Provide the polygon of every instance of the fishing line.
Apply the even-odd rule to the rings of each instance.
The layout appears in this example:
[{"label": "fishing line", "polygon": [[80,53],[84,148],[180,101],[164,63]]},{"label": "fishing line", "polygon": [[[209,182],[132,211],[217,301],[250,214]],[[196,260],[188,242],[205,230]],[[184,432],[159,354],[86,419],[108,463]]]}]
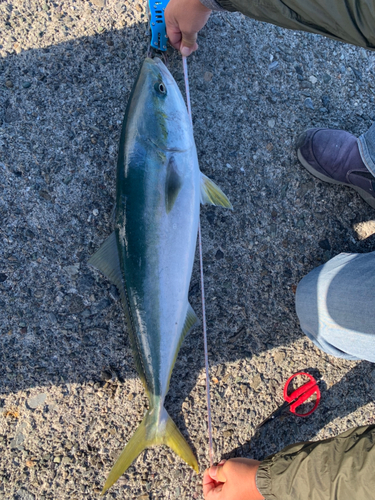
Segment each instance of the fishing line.
[{"label": "fishing line", "polygon": [[[209,448],[209,452],[210,466],[212,466],[214,462],[214,458],[212,434],[211,404],[210,391],[209,368],[208,358],[207,335],[206,323],[205,304],[204,282],[203,271],[202,243],[201,236],[201,228],[200,221],[199,219],[198,230],[198,239],[200,267],[201,289],[202,309],[204,349],[206,380],[206,390],[207,408],[208,426]],[[193,127],[190,99],[187,64],[187,60],[186,56],[182,56],[185,85],[188,112],[190,120]]]}]

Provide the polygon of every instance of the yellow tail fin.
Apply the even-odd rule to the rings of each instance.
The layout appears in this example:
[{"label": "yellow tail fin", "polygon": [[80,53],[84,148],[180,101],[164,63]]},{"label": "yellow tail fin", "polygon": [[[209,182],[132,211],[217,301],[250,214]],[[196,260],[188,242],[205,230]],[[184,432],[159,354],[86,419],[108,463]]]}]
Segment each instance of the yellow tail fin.
[{"label": "yellow tail fin", "polygon": [[190,447],[173,421],[163,407],[159,414],[154,409],[150,409],[124,449],[111,470],[102,491],[102,495],[115,483],[144,449],[152,446],[164,444],[168,446],[198,473],[199,467],[196,459]]}]

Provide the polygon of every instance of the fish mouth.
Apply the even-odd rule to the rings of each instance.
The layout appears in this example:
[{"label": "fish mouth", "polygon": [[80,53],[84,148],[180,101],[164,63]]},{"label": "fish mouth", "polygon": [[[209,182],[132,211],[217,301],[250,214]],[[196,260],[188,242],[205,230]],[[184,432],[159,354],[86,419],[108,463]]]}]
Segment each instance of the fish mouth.
[{"label": "fish mouth", "polygon": [[160,58],[156,57],[152,58],[154,59],[148,58],[146,60],[148,63],[153,65],[156,66],[161,73],[164,79],[173,84],[174,83],[174,79],[170,72],[166,66]]},{"label": "fish mouth", "polygon": [[153,146],[162,151],[167,152],[177,152],[182,153],[188,151],[188,149],[183,149],[170,147],[162,146],[153,141],[152,139],[148,138],[148,140]]}]

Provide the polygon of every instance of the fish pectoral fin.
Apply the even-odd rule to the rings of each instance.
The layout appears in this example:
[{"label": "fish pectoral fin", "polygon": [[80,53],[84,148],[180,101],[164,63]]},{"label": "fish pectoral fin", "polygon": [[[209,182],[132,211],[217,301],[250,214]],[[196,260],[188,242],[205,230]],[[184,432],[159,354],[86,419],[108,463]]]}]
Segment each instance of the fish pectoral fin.
[{"label": "fish pectoral fin", "polygon": [[111,282],[115,284],[120,292],[123,288],[123,286],[121,273],[120,262],[118,254],[116,238],[115,232],[113,232],[105,241],[96,253],[89,258],[88,264],[102,272]]},{"label": "fish pectoral fin", "polygon": [[196,459],[190,447],[176,425],[163,407],[160,413],[163,417],[159,420],[155,420],[155,411],[151,408],[147,412],[143,420],[131,438],[115,463],[108,476],[102,491],[102,495],[115,483],[144,449],[152,446],[165,444],[169,447],[197,472],[199,472],[199,467]]},{"label": "fish pectoral fin", "polygon": [[182,185],[183,180],[180,174],[175,160],[173,156],[172,156],[169,161],[167,168],[166,180],[165,189],[165,194],[166,210],[168,214],[173,207]]},{"label": "fish pectoral fin", "polygon": [[200,200],[202,204],[209,204],[223,207],[233,209],[232,205],[226,196],[223,192],[215,183],[202,173],[201,174],[201,190],[200,188],[201,196],[201,200]]}]

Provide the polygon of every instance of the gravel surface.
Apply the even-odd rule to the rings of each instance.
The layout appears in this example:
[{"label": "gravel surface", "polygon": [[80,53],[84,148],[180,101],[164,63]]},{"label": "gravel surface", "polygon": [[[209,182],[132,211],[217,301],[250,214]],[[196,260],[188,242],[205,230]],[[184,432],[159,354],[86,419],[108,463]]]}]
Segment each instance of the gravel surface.
[{"label": "gravel surface", "polygon": [[[120,129],[129,93],[148,46],[145,3],[109,0],[77,1],[12,0],[0,4],[0,498],[20,500],[49,499],[97,499],[113,462],[142,419],[147,401],[135,370],[116,289],[103,277],[89,268],[86,262],[111,231],[115,186],[115,169]],[[262,458],[294,441],[329,437],[356,425],[373,423],[375,370],[369,362],[345,362],[322,353],[302,334],[293,308],[296,284],[307,272],[341,252],[375,251],[374,213],[353,190],[324,184],[311,177],[297,161],[293,145],[299,133],[310,126],[344,128],[359,136],[374,121],[374,53],[309,34],[296,33],[246,19],[240,14],[215,13],[201,34],[199,51],[188,60],[196,141],[202,171],[218,183],[233,203],[233,213],[214,207],[202,208],[202,220],[214,433],[216,458],[234,456]],[[173,374],[166,408],[196,451],[202,472],[208,464],[202,334],[197,327],[183,343]],[[201,499],[201,478],[163,446],[143,453],[107,495],[108,499]],[[258,434],[254,428],[281,403],[283,383],[293,372],[304,369],[322,377],[322,402],[317,412],[304,421],[291,418],[275,421]],[[189,295],[194,309],[200,314],[199,269],[196,261]],[[169,50],[169,67],[183,89],[181,59]]]}]

